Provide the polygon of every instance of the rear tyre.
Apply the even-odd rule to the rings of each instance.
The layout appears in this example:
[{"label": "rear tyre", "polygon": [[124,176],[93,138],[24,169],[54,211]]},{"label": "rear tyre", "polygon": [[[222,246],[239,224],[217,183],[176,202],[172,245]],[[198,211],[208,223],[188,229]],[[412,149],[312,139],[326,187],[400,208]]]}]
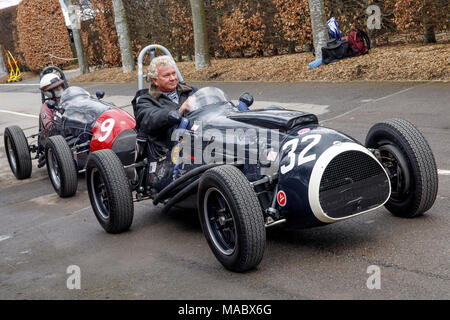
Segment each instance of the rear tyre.
[{"label": "rear tyre", "polygon": [[384,122],[375,124],[370,130],[366,138],[366,147],[378,149],[380,152],[382,162],[390,177],[392,190],[390,199],[385,205],[388,210],[396,216],[410,218],[421,215],[432,207],[437,196],[438,184],[438,179],[437,168],[434,156],[430,147],[422,134],[414,125],[407,121],[402,119],[392,119]]},{"label": "rear tyre", "polygon": [[73,158],[72,152],[65,139],[60,134],[49,138],[45,148],[45,152],[47,171],[54,189],[59,196],[64,198],[72,196],[77,192],[78,180],[77,172]]},{"label": "rear tyre", "polygon": [[90,154],[87,163],[86,178],[88,191],[91,204],[97,219],[106,232],[115,234],[123,232],[129,229],[133,221],[134,209],[131,189],[122,163],[115,153],[109,149],[103,149]]},{"label": "rear tyre", "polygon": [[234,166],[226,165],[210,169],[203,174],[200,180],[197,199],[199,216],[203,232],[210,247],[216,257],[224,267],[232,271],[241,272],[248,270],[257,266],[262,260],[265,248],[266,234],[261,206],[253,189],[244,174]]},{"label": "rear tyre", "polygon": [[10,167],[13,173],[18,180],[29,178],[32,172],[32,162],[30,154],[28,142],[21,128],[17,126],[6,127],[4,134],[4,141],[5,149]]}]

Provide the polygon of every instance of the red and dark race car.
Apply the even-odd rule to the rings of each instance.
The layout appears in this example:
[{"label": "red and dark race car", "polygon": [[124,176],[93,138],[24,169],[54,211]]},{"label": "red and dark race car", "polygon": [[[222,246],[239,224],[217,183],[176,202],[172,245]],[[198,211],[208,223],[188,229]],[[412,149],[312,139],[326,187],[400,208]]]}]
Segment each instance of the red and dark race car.
[{"label": "red and dark race car", "polygon": [[61,69],[51,66],[44,69],[41,73],[41,78],[50,73],[59,73],[59,77],[64,81],[64,90],[58,103],[47,98],[42,93],[42,102],[46,110],[42,108],[39,117],[39,132],[27,137],[19,126],[14,125],[6,128],[4,134],[5,149],[10,167],[17,179],[25,179],[30,177],[32,172],[32,160],[36,159],[38,168],[46,165],[49,177],[56,192],[62,197],[70,197],[76,193],[78,182],[78,173],[84,171],[89,153],[103,149],[112,149],[125,166],[134,163],[136,134],[134,118],[125,111],[112,104],[102,101],[105,92],[97,91],[97,98],[93,98],[87,91],[80,87],[73,86],[69,87],[65,76]]}]

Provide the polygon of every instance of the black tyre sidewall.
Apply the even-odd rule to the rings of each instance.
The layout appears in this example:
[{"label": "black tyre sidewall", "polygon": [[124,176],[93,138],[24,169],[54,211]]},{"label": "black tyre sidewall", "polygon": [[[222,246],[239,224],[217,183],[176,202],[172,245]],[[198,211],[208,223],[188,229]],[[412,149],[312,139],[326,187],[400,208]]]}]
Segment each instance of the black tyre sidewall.
[{"label": "black tyre sidewall", "polygon": [[[421,197],[427,192],[422,182],[422,175],[426,173],[422,172],[414,151],[411,145],[412,143],[397,130],[388,123],[378,123],[370,129],[366,139],[366,147],[378,149],[381,146],[387,144],[393,144],[401,151],[408,165],[408,168],[410,172],[410,194],[402,201],[394,201],[390,199],[385,205],[390,212],[397,216],[409,218],[420,215],[424,212],[419,209]],[[418,138],[423,139],[428,149],[429,147],[424,138],[416,128],[411,124],[403,120],[403,123],[410,127],[407,129],[414,130]],[[428,159],[428,161],[436,161],[434,159]],[[391,123],[395,126],[395,120]],[[428,150],[431,154],[431,149]]]},{"label": "black tyre sidewall", "polygon": [[[70,197],[76,194],[78,182],[78,173],[75,166],[72,153],[64,138],[61,136],[51,136],[48,140],[45,150],[46,161],[47,171],[52,184],[55,190],[60,197]],[[60,180],[60,187],[58,188],[51,177],[51,169],[49,165],[48,158],[48,152],[50,148],[56,159],[59,168]]]},{"label": "black tyre sidewall", "polygon": [[[21,128],[17,126],[13,126],[5,128],[4,137],[4,141],[5,151],[7,155],[8,162],[12,171],[17,179],[22,180],[30,177],[32,172],[32,165],[28,142]],[[9,139],[11,146],[16,162],[16,169],[14,172],[11,162],[6,145],[7,143],[7,139]]]},{"label": "black tyre sidewall", "polygon": [[[95,215],[102,228],[109,233],[112,233],[113,229],[113,221],[111,221],[111,213],[109,213],[109,218],[105,218],[100,212],[100,209],[98,208],[94,194],[95,192],[92,187],[91,182],[92,176],[94,169],[97,169],[98,173],[102,178],[105,182],[105,174],[102,170],[97,167],[96,159],[92,159],[88,164],[86,171],[86,179],[89,197]],[[109,192],[109,190],[106,191]]]},{"label": "black tyre sidewall", "polygon": [[234,201],[231,199],[226,187],[222,186],[220,182],[210,178],[205,178],[202,182],[204,187],[200,187],[199,190],[200,199],[204,199],[204,197],[208,189],[214,187],[221,191],[227,202],[230,207],[231,213],[233,217],[235,225],[237,237],[236,238],[236,244],[234,252],[228,256],[221,253],[216,247],[212,239],[205,221],[205,214],[204,201],[200,201],[199,206],[199,216],[203,232],[209,245],[217,259],[224,265],[228,268],[232,268],[236,264],[240,254],[241,246],[240,240],[240,236],[243,232],[242,227],[242,220],[236,212],[238,210]]},{"label": "black tyre sidewall", "polygon": [[[132,195],[131,191],[129,187],[121,186],[113,183],[110,171],[122,176],[118,179],[129,182],[122,164],[117,156],[110,149],[105,149],[90,154],[88,159],[86,171],[86,180],[89,197],[95,215],[98,221],[104,230],[109,233],[120,233],[128,230],[131,226],[134,214]],[[110,209],[108,218],[103,217],[97,205],[91,181],[94,169],[96,169],[104,182],[110,203]],[[112,162],[112,167],[106,169],[100,158],[104,155],[110,152],[113,154],[108,156],[115,156],[114,161],[108,161],[110,166]],[[118,172],[122,169],[122,173]]]},{"label": "black tyre sidewall", "polygon": [[[262,259],[262,255],[256,259],[258,260],[249,266],[242,266],[243,255],[248,248],[244,248],[244,246],[250,230],[247,230],[245,219],[239,211],[239,207],[233,198],[232,193],[226,183],[217,176],[206,172],[201,178],[198,191],[198,210],[200,223],[207,242],[217,259],[229,270],[238,272],[242,272],[252,268],[258,264],[259,264]],[[230,208],[234,221],[236,232],[236,242],[234,252],[230,255],[225,255],[217,249],[210,235],[205,217],[204,199],[206,192],[211,188],[215,188],[220,191],[225,198]],[[264,227],[264,222],[262,212],[259,223]],[[264,230],[263,240],[265,246],[265,228]],[[245,176],[242,173],[242,179],[244,179],[248,182]],[[231,168],[233,169],[239,170],[233,167]],[[257,205],[259,206],[259,201]]]},{"label": "black tyre sidewall", "polygon": [[[95,192],[92,187],[91,182],[93,172],[96,167],[95,167],[93,163],[96,160],[91,160],[88,165],[86,171],[86,179],[88,192],[91,204],[91,206],[97,219],[100,224],[105,230],[105,231],[110,232],[111,226],[110,228],[111,221],[110,223],[110,218],[106,219],[103,216],[99,211],[99,209],[96,203],[95,197],[94,194]],[[98,169],[98,173],[102,176],[102,179],[104,179],[103,173],[99,170]]]}]

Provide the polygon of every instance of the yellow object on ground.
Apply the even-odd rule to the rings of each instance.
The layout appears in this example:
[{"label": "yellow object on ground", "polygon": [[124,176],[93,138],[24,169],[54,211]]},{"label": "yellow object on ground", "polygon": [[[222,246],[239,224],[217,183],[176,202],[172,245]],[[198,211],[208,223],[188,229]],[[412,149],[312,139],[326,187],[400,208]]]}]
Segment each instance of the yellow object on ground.
[{"label": "yellow object on ground", "polygon": [[15,82],[22,81],[21,73],[17,62],[9,50],[7,52],[8,61],[8,65],[10,69],[10,73],[7,81],[10,82]]}]

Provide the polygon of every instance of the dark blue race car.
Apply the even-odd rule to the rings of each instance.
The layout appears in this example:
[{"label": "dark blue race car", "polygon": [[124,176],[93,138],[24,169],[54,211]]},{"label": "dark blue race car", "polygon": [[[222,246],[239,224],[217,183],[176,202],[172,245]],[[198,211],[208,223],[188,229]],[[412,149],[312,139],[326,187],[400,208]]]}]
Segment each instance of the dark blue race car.
[{"label": "dark blue race car", "polygon": [[124,166],[113,151],[105,149],[90,154],[87,167],[87,181],[92,207],[102,227],[109,233],[120,233],[130,228],[133,218],[133,201],[152,199],[154,204],[163,204],[166,211],[174,205],[197,208],[204,235],[217,259],[228,269],[235,271],[245,271],[258,265],[263,257],[265,245],[265,228],[283,223],[292,227],[309,228],[345,220],[384,206],[396,216],[412,218],[418,216],[430,209],[436,198],[438,183],[436,163],[432,152],[425,138],[410,122],[400,119],[393,119],[374,125],[369,131],[364,145],[343,133],[319,125],[316,115],[275,107],[241,112],[232,102],[228,101],[219,88],[201,88],[193,97],[193,110],[183,119],[172,114],[175,127],[170,151],[163,157],[155,159],[147,155],[148,142],[138,142],[136,161],[132,166]]}]

